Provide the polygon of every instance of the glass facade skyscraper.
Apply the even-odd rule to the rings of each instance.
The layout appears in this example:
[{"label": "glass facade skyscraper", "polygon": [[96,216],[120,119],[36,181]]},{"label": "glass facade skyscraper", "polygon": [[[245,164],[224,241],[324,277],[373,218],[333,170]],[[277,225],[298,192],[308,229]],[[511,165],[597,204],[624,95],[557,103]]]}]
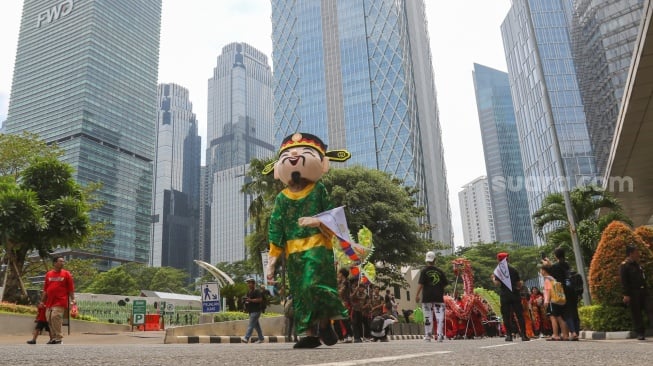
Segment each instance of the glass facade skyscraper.
[{"label": "glass facade skyscraper", "polygon": [[431,226],[430,236],[436,241],[453,244],[450,208],[430,50],[423,1],[415,0],[312,1],[272,0],[273,55],[275,79],[275,138],[277,142],[295,132],[308,132],[319,136],[333,149],[346,148],[353,154],[349,164],[358,164],[390,173],[404,181],[406,185],[418,188],[417,203],[426,208],[427,216],[422,222]]},{"label": "glass facade skyscraper", "polygon": [[528,203],[525,187],[517,182],[523,182],[524,177],[519,140],[509,82],[508,74],[479,64],[474,64],[473,76],[484,154],[496,236],[495,240],[500,242],[513,243],[528,246],[533,245],[533,232],[529,216]]},{"label": "glass facade skyscraper", "polygon": [[150,266],[167,266],[185,270],[191,275],[198,272],[193,260],[199,258],[199,220],[201,141],[198,135],[198,123],[194,114],[187,89],[175,84],[160,84],[158,88],[158,106],[155,178],[153,201],[153,226],[152,245]]},{"label": "glass facade skyscraper", "polygon": [[638,36],[643,14],[643,0],[622,0],[618,1],[604,0],[575,0],[571,27],[572,41],[577,73],[592,147],[596,160],[597,171],[601,177],[604,175],[608,160],[626,81],[633,56],[634,46]]},{"label": "glass facade skyscraper", "polygon": [[248,219],[248,208],[252,198],[239,192],[245,182],[244,175],[251,159],[272,157],[277,152],[273,144],[273,121],[272,74],[266,55],[246,43],[232,43],[223,47],[222,54],[218,56],[212,77],[208,83],[207,157],[206,161],[210,176],[210,240],[211,244],[210,263],[215,264],[221,262],[232,262],[246,259],[245,237],[250,231],[247,225]]},{"label": "glass facade skyscraper", "polygon": [[150,258],[150,241],[153,165],[155,145],[156,99],[161,9],[161,0],[130,1],[126,0],[24,0],[23,10],[6,128],[8,133],[32,132],[49,142],[55,142],[66,151],[63,159],[76,169],[75,179],[82,185],[100,181],[103,185],[96,196],[106,204],[91,214],[92,220],[104,222],[114,235],[102,244],[100,254],[112,258],[148,263]]},{"label": "glass facade skyscraper", "polygon": [[[514,0],[511,8],[501,27],[520,144],[525,178],[523,184],[527,192],[530,215],[540,208],[543,200],[550,193],[560,191],[560,179],[566,179],[570,188],[595,181],[597,176],[573,59],[569,32],[570,0],[539,1],[535,0]],[[553,135],[557,134],[566,176],[560,178]],[[540,244],[540,238],[533,238]]]}]

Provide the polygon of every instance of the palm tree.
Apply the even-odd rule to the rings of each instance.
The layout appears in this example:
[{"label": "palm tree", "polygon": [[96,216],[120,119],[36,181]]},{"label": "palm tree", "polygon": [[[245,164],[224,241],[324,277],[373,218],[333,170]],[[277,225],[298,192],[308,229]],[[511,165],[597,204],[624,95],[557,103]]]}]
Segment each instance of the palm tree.
[{"label": "palm tree", "polygon": [[[582,254],[585,263],[590,263],[599,241],[601,234],[610,222],[617,220],[632,224],[631,220],[625,215],[619,202],[607,192],[599,187],[592,185],[574,188],[570,193],[573,214],[577,224],[577,231]],[[571,239],[563,195],[559,193],[552,193],[545,198],[540,209],[533,214],[535,232],[546,241],[552,247],[562,246],[570,249]]]},{"label": "palm tree", "polygon": [[268,241],[267,237],[269,220],[276,195],[283,189],[283,184],[279,181],[274,179],[272,174],[266,175],[262,173],[263,169],[275,159],[262,160],[252,159],[246,177],[245,183],[240,191],[248,195],[253,198],[248,209],[248,215],[250,220],[250,224],[255,227],[251,234],[247,236],[246,240],[250,256],[259,270],[262,270],[262,265],[260,257],[260,253],[268,248]]}]

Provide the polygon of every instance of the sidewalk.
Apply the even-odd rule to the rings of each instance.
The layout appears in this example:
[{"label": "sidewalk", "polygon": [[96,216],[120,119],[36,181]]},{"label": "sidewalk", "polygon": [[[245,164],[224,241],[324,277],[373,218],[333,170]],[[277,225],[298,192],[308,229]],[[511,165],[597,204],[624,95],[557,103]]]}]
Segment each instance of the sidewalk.
[{"label": "sidewalk", "polygon": [[[72,344],[159,344],[163,344],[165,333],[164,331],[150,331],[118,332],[72,333],[68,336],[64,326],[64,334],[63,343],[67,345]],[[31,334],[29,335],[0,335],[0,345],[4,345],[25,344],[27,347],[26,341],[31,339]],[[37,345],[44,344],[50,339],[46,332],[38,337],[37,341]]]}]

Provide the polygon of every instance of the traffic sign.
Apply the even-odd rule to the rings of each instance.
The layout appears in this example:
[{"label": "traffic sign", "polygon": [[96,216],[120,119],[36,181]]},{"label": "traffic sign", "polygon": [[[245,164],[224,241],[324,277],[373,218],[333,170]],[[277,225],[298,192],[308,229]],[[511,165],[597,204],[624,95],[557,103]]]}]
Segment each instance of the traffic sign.
[{"label": "traffic sign", "polygon": [[215,281],[210,283],[205,283],[201,285],[202,307],[203,313],[211,313],[220,312],[220,294],[218,285]]},{"label": "traffic sign", "polygon": [[145,323],[146,305],[146,300],[134,300],[133,303],[132,311],[133,317],[133,324],[138,325],[143,324]]}]

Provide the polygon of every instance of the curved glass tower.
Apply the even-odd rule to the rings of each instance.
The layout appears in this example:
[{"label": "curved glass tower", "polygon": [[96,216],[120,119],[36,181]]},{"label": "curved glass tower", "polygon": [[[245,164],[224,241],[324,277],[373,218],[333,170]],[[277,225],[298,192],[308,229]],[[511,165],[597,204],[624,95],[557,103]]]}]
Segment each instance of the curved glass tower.
[{"label": "curved glass tower", "polygon": [[404,0],[316,1],[272,0],[273,54],[275,82],[275,138],[277,142],[296,131],[314,133],[324,139],[331,149],[346,148],[353,154],[349,164],[358,164],[390,173],[419,189],[416,201],[428,211],[423,223],[431,227],[430,235],[433,240],[453,245],[449,200],[430,50],[423,1]]}]

